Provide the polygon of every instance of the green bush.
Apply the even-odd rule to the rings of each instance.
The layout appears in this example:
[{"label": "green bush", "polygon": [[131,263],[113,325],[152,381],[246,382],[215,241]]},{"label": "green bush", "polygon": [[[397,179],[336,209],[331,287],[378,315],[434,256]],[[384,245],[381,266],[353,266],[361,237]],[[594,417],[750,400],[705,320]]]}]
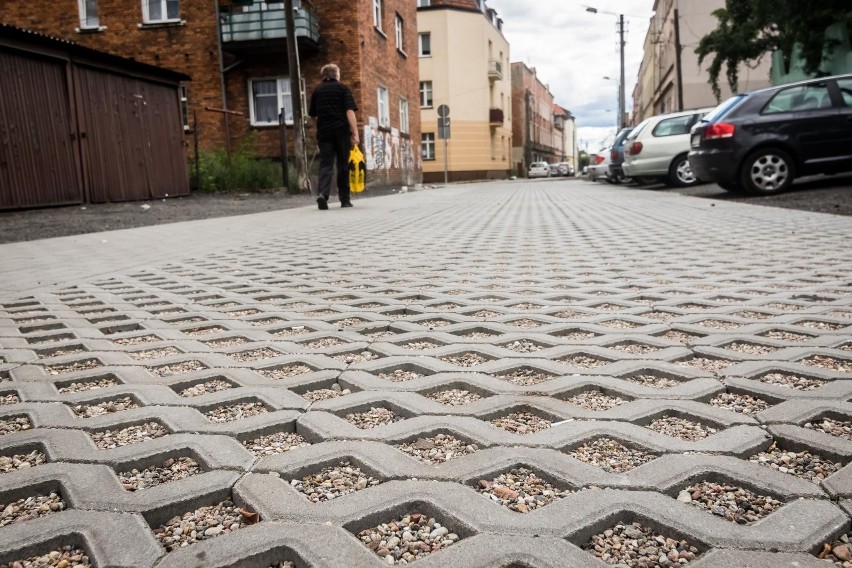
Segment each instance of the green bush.
[{"label": "green bush", "polygon": [[[213,151],[199,150],[198,176],[196,178],[196,165],[194,159],[190,163],[191,188],[196,191],[209,192],[258,191],[282,188],[282,173],[280,161],[258,158],[251,148],[254,137],[250,135],[233,151],[229,162],[225,149],[218,149]],[[292,181],[296,176],[291,165],[290,177]],[[291,181],[290,188],[296,188],[295,184]]]}]

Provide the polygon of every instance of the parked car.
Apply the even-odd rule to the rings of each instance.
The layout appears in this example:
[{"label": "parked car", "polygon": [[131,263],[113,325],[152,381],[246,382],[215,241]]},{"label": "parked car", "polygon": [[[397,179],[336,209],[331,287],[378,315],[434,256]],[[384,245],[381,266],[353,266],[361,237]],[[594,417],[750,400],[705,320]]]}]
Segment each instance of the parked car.
[{"label": "parked car", "polygon": [[556,169],[556,173],[554,175],[552,169],[552,175],[567,176],[574,176],[574,168],[570,163],[566,162],[560,162],[553,165]]},{"label": "parked car", "polygon": [[534,162],[530,164],[528,175],[529,178],[542,177],[550,177],[550,165],[546,162]]},{"label": "parked car", "polygon": [[765,88],[738,95],[724,102],[693,127],[689,160],[696,174],[729,191],[744,191],[754,194],[771,194],[786,190],[797,176],[852,171],[852,75],[842,75]]},{"label": "parked car", "polygon": [[610,152],[609,148],[602,148],[598,153],[590,155],[588,169],[588,177],[589,181],[595,181],[601,178],[608,179],[609,173],[609,166]]},{"label": "parked car", "polygon": [[687,158],[690,148],[690,128],[712,109],[708,108],[654,116],[640,123],[627,137],[624,144],[624,161],[622,165],[625,175],[634,178],[656,178],[674,187],[684,187],[699,184],[701,179],[694,175]]},{"label": "parked car", "polygon": [[610,153],[610,160],[608,181],[615,183],[624,183],[627,179],[623,171],[624,151],[624,141],[633,130],[633,126],[624,128],[617,134]]}]

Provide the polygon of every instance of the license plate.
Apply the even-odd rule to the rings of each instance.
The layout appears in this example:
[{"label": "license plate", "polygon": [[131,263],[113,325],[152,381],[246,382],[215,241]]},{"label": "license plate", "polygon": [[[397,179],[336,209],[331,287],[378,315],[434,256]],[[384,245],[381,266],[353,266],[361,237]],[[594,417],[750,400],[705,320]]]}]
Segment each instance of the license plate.
[{"label": "license plate", "polygon": [[691,146],[694,147],[699,147],[701,138],[700,134],[697,133],[692,136],[691,141]]}]

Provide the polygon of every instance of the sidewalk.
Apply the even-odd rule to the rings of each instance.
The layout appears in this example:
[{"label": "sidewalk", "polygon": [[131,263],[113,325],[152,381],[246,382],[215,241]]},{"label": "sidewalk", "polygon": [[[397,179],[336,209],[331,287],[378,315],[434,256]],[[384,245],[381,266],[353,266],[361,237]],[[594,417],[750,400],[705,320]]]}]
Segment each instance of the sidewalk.
[{"label": "sidewalk", "polygon": [[0,563],[56,552],[74,566],[85,555],[98,566],[380,566],[417,558],[417,567],[606,566],[594,556],[634,566],[643,557],[660,565],[708,567],[827,566],[811,554],[824,546],[843,556],[852,503],[852,218],[572,182],[469,184],[362,200],[352,209],[309,207],[0,246],[0,528]]}]

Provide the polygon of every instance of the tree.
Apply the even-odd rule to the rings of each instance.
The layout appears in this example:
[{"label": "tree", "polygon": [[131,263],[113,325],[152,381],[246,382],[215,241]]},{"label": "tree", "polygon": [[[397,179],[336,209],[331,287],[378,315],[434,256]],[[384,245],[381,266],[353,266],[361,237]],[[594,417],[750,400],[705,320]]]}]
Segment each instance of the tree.
[{"label": "tree", "polygon": [[738,70],[741,63],[758,63],[764,55],[780,50],[784,55],[785,61],[789,62],[795,45],[800,45],[805,63],[805,72],[817,74],[825,52],[833,50],[837,42],[826,42],[824,30],[834,23],[844,22],[848,25],[852,24],[852,9],[849,0],[726,0],[726,7],[712,12],[719,21],[718,28],[702,38],[696,51],[699,57],[699,65],[712,53],[712,61],[709,69],[710,83],[717,98],[721,97],[719,78],[724,64],[728,83],[733,91],[738,91]]}]

